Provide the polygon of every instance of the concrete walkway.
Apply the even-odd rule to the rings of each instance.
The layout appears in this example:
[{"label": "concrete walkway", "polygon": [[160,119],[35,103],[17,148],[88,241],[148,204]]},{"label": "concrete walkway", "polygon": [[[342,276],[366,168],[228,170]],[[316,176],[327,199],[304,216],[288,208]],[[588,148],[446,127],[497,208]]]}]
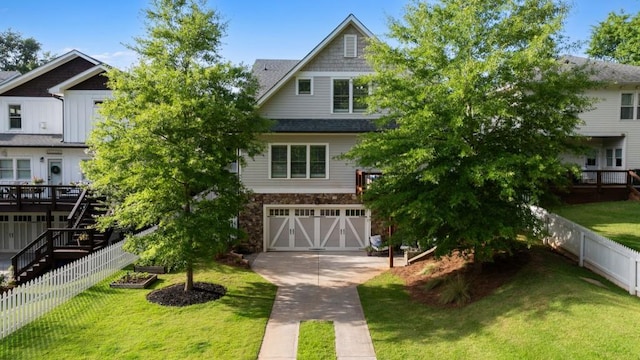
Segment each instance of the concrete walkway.
[{"label": "concrete walkway", "polygon": [[388,269],[388,257],[368,257],[364,253],[352,252],[275,252],[259,254],[252,264],[253,270],[279,287],[270,318],[267,325],[259,356],[261,360],[286,359],[295,359],[297,352],[299,321],[312,319],[333,321],[335,330],[337,359],[342,360],[356,359],[361,360],[376,359],[375,353],[358,295],[356,285],[360,284]]}]

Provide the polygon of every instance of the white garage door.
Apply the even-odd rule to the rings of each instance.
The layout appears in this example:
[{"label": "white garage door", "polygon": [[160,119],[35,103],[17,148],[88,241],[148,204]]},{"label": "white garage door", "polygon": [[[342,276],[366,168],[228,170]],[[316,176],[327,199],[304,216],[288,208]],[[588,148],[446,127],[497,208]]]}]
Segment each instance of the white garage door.
[{"label": "white garage door", "polygon": [[[35,239],[46,230],[46,214],[36,214],[32,213],[26,214],[6,214],[0,214],[0,252],[16,252],[21,250]],[[53,213],[52,227],[66,227],[66,214]]]},{"label": "white garage door", "polygon": [[304,206],[293,206],[283,205],[275,206],[265,205],[264,212],[265,216],[264,229],[266,249],[272,251],[336,250],[358,250],[363,248],[368,244],[367,240],[370,234],[370,219],[369,212],[360,205]]}]

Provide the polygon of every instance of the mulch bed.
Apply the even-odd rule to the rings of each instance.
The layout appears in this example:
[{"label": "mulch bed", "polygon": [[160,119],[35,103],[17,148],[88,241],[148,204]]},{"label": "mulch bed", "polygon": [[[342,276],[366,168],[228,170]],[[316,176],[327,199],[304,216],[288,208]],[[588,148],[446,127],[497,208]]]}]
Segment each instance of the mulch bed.
[{"label": "mulch bed", "polygon": [[215,301],[225,295],[227,291],[225,287],[217,284],[202,282],[194,282],[193,290],[186,292],[184,290],[184,283],[174,285],[153,291],[147,295],[147,300],[154,303],[165,306],[174,306],[179,307]]},{"label": "mulch bed", "polygon": [[[504,284],[509,282],[522,267],[530,261],[532,255],[527,251],[522,251],[510,257],[498,256],[493,263],[483,263],[480,273],[474,266],[472,255],[466,258],[461,257],[456,254],[438,259],[430,258],[407,266],[394,268],[390,271],[404,280],[406,288],[414,301],[436,307],[453,308],[467,305],[489,295]],[[461,275],[470,281],[470,287],[471,301],[464,305],[449,304],[443,305],[440,301],[441,286],[427,291],[424,286],[430,279],[441,278],[445,279]],[[425,274],[420,273],[426,268],[431,269]]]}]

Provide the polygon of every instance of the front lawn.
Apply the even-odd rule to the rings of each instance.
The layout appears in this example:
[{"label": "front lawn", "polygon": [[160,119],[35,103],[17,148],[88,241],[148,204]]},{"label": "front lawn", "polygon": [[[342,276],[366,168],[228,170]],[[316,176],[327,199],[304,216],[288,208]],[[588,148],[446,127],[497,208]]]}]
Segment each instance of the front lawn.
[{"label": "front lawn", "polygon": [[[276,287],[250,270],[213,263],[195,272],[194,280],[217,283],[227,288],[227,294],[216,301],[184,307],[166,307],[148,302],[145,297],[152,289],[111,289],[108,283],[122,276],[123,271],[77,296],[50,313],[8,337],[0,341],[0,359],[242,359],[256,359],[275,297]],[[184,281],[184,273],[159,275],[160,280],[154,284],[155,289]]]},{"label": "front lawn", "polygon": [[[491,295],[462,308],[450,308],[432,307],[413,301],[405,290],[402,280],[389,271],[362,285],[358,289],[378,359],[624,359],[638,359],[637,345],[640,341],[640,300],[602,278],[554,253],[547,249],[535,246],[532,259],[517,275],[514,280],[504,285]],[[599,280],[605,288],[589,283],[580,277]]]},{"label": "front lawn", "polygon": [[610,239],[640,252],[640,202],[636,201],[617,201],[615,202],[606,202],[564,206],[551,209],[550,211],[592,230]]}]

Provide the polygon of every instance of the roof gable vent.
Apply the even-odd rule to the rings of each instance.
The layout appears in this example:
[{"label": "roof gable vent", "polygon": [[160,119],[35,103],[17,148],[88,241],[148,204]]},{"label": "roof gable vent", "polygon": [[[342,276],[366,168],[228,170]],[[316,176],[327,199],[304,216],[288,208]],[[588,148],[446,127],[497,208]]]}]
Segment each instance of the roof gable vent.
[{"label": "roof gable vent", "polygon": [[348,57],[350,58],[357,57],[357,35],[349,34],[351,35],[345,35],[344,38],[344,57]]}]

